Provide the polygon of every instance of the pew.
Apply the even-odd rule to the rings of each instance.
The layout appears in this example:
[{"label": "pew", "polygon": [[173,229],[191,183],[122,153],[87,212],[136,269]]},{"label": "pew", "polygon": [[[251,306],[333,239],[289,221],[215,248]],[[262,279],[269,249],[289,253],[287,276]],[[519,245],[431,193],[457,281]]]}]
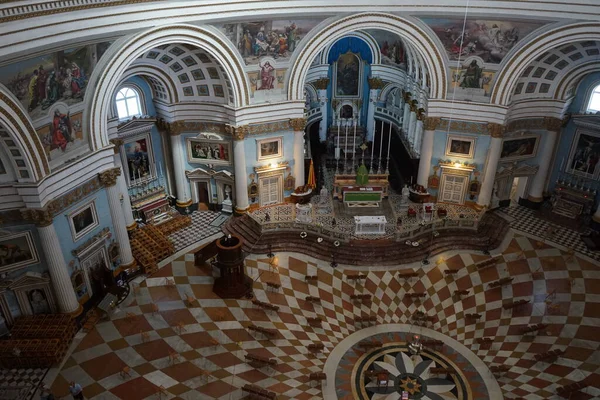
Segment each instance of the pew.
[{"label": "pew", "polygon": [[554,350],[553,350],[538,354],[534,355],[534,359],[537,361],[552,361],[563,354],[564,354],[565,350],[556,349]]},{"label": "pew", "polygon": [[322,320],[318,317],[310,318],[312,317],[307,317],[306,319],[309,326],[314,327],[321,327],[322,323]]},{"label": "pew", "polygon": [[245,358],[248,363],[252,365],[253,364],[260,368],[265,366],[269,366],[273,367],[277,365],[277,364],[276,360],[261,356],[250,354],[249,353],[245,355]]},{"label": "pew", "polygon": [[277,291],[281,288],[281,284],[275,282],[269,281],[266,282],[267,288],[269,288],[273,290],[273,291]]},{"label": "pew", "polygon": [[457,269],[448,269],[443,272],[447,275],[457,274],[460,271]]},{"label": "pew", "polygon": [[366,275],[361,273],[354,273],[350,274],[347,274],[346,276],[347,280],[352,280],[356,281],[359,280],[366,279]]},{"label": "pew", "polygon": [[491,257],[491,258],[484,260],[474,264],[479,271],[496,266],[498,259],[497,257]]},{"label": "pew", "polygon": [[413,293],[405,293],[405,297],[412,299],[418,298],[422,298],[426,297],[426,293],[424,292],[415,292]]},{"label": "pew", "polygon": [[318,353],[323,351],[324,349],[324,344],[320,343],[315,343],[317,344],[309,344],[307,347],[308,350],[312,353]]},{"label": "pew", "polygon": [[367,302],[371,301],[372,297],[372,295],[366,294],[354,294],[349,297],[353,300]]},{"label": "pew", "polygon": [[246,384],[242,387],[242,391],[250,394],[254,398],[262,400],[275,400],[278,395],[274,392],[268,391],[256,385]]},{"label": "pew", "polygon": [[377,316],[373,315],[374,316],[356,316],[354,320],[355,324],[360,323],[376,323],[377,321]]},{"label": "pew", "polygon": [[256,299],[252,299],[252,303],[257,306],[261,308],[270,310],[274,311],[278,311],[279,310],[279,306],[270,304]]},{"label": "pew", "polygon": [[521,334],[533,333],[546,328],[549,325],[545,324],[543,324],[539,323],[541,324],[536,324],[525,327],[520,330],[521,332]]},{"label": "pew", "polygon": [[325,373],[321,372],[314,372],[309,375],[309,380],[312,381],[320,381],[325,380],[327,379],[327,375]]},{"label": "pew", "polygon": [[407,272],[399,272],[397,275],[399,279],[406,279],[415,278],[419,276],[419,272],[409,271]]},{"label": "pew", "polygon": [[306,275],[305,278],[305,282],[310,283],[318,282],[318,276],[316,275]]},{"label": "pew", "polygon": [[277,331],[273,329],[264,328],[251,324],[253,325],[249,325],[247,329],[260,333],[261,333],[268,337],[272,338],[276,336],[277,336]]},{"label": "pew", "polygon": [[464,295],[468,295],[470,292],[471,291],[464,289],[466,290],[455,290],[454,293],[455,296],[460,297]]},{"label": "pew", "polygon": [[490,371],[493,373],[502,373],[506,372],[510,370],[510,366],[504,364],[502,365],[498,365],[490,367]]},{"label": "pew", "polygon": [[530,300],[526,299],[522,299],[520,300],[511,302],[503,305],[503,309],[507,310],[516,308],[522,305],[526,304],[530,302]]},{"label": "pew", "polygon": [[476,320],[481,318],[482,316],[481,314],[475,313],[469,313],[465,315],[465,318],[469,320]]},{"label": "pew", "polygon": [[478,338],[477,337],[476,342],[481,345],[489,344],[493,343],[493,339],[488,337],[484,337],[482,338]]},{"label": "pew", "polygon": [[560,387],[557,388],[557,394],[561,396],[562,397],[566,397],[570,398],[570,397],[573,393],[577,392],[582,389],[583,389],[590,385],[584,380]]},{"label": "pew", "polygon": [[308,302],[317,303],[321,304],[321,299],[319,297],[313,296],[307,296],[305,300]]},{"label": "pew", "polygon": [[507,284],[509,284],[515,279],[512,277],[506,277],[496,281],[495,281],[489,284],[489,287],[492,288],[500,287]]}]

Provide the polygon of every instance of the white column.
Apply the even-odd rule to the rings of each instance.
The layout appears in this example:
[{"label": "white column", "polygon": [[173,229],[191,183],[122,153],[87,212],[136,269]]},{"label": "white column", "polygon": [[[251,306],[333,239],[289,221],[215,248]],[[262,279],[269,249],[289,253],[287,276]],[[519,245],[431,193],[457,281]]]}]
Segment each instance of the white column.
[{"label": "white column", "polygon": [[234,158],[235,187],[236,191],[235,196],[236,202],[235,209],[237,213],[246,213],[249,207],[248,196],[248,184],[247,179],[245,154],[244,145],[245,127],[236,127],[233,134],[234,138],[233,148]]},{"label": "white column", "polygon": [[428,180],[431,169],[431,164],[433,153],[433,147],[435,132],[435,130],[441,122],[441,118],[435,118],[427,117],[424,121],[424,129],[422,142],[421,142],[419,166],[417,178],[417,184],[427,187]]},{"label": "white column", "polygon": [[404,109],[402,129],[402,130],[406,138],[407,137],[408,137],[409,124],[410,120],[410,100],[404,103]]},{"label": "white column", "polygon": [[127,230],[131,230],[136,229],[137,225],[133,218],[132,207],[124,172],[120,155],[118,153],[114,155],[115,160],[115,164],[123,173],[120,174],[117,179],[117,186],[119,191],[119,195],[122,199],[121,203],[123,215],[127,229]]},{"label": "white column", "polygon": [[304,151],[304,129],[306,125],[306,119],[302,118],[297,119],[291,119],[290,124],[294,130],[293,154],[294,156],[294,174],[296,181],[296,186],[303,186],[305,183],[305,174]]},{"label": "white column", "polygon": [[416,110],[413,111],[412,107],[410,112],[408,134],[408,139],[411,145],[414,147],[415,143],[414,139],[416,127],[417,117]]},{"label": "white column", "polygon": [[77,300],[71,281],[68,269],[61,249],[56,230],[52,224],[52,220],[49,220],[49,225],[39,226],[37,230],[39,234],[55,294],[60,312],[78,315],[81,307]]},{"label": "white column", "polygon": [[423,122],[421,119],[417,119],[416,125],[414,142],[413,149],[417,154],[418,155],[420,155],[422,138],[423,136]]},{"label": "white column", "polygon": [[561,120],[554,118],[545,118],[547,132],[543,138],[542,148],[539,151],[539,167],[530,186],[528,200],[535,203],[541,203],[543,200],[543,192],[545,188],[547,178],[551,170],[551,165],[554,149],[559,131],[561,126]]},{"label": "white column", "polygon": [[490,203],[499,159],[500,159],[502,144],[502,132],[503,126],[499,124],[493,124],[489,123],[488,128],[492,136],[487,159],[487,164],[485,167],[485,172],[477,202],[477,206],[480,208],[488,207]]},{"label": "white column", "polygon": [[325,142],[327,139],[328,120],[328,116],[329,106],[327,96],[327,90],[325,89],[323,90],[318,90],[318,99],[320,104],[321,110],[322,119],[320,123],[319,130],[319,138],[321,142]]},{"label": "white column", "polygon": [[99,177],[106,190],[115,238],[119,246],[121,262],[120,268],[132,268],[136,263],[133,257],[122,207],[121,205],[119,189],[117,183],[118,178],[122,171],[118,168],[115,168],[99,173]]},{"label": "white column", "polygon": [[187,189],[186,191],[187,179],[185,175],[185,170],[183,149],[181,141],[181,137],[179,133],[175,134],[171,134],[171,146],[173,155],[174,173],[176,188],[177,206],[182,207],[189,206],[192,202]]},{"label": "white column", "polygon": [[367,111],[366,140],[369,141],[373,141],[375,128],[375,112],[376,104],[379,94],[380,89],[370,89],[369,96],[369,102]]}]

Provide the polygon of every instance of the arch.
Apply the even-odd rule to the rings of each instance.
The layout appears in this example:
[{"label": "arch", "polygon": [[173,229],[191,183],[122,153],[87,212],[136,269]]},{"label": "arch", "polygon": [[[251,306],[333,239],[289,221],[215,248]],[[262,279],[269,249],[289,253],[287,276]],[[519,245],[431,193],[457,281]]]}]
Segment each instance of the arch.
[{"label": "arch", "polygon": [[249,101],[250,86],[244,71],[243,63],[237,51],[230,41],[226,39],[222,33],[211,27],[201,27],[181,24],[170,26],[159,26],[134,35],[119,39],[113,44],[99,62],[88,84],[85,99],[85,105],[83,119],[89,130],[90,144],[93,151],[108,146],[107,126],[108,112],[112,103],[112,96],[122,76],[130,65],[143,53],[155,47],[166,44],[175,43],[188,44],[203,49],[213,56],[224,69],[231,82],[234,95],[234,107],[242,107],[248,105]]},{"label": "arch", "polygon": [[0,84],[0,123],[4,128],[22,155],[26,165],[29,177],[26,180],[40,181],[46,176],[50,174],[50,169],[48,159],[43,146],[31,121],[20,103],[14,96],[4,85]]},{"label": "arch", "polygon": [[573,42],[592,40],[596,41],[600,40],[600,22],[582,22],[573,24],[559,26],[542,33],[538,35],[512,54],[498,73],[491,94],[491,104],[501,105],[504,106],[508,105],[515,86],[526,67],[545,52],[553,48]]},{"label": "arch", "polygon": [[[578,66],[569,71],[558,84],[554,95],[554,99],[561,100],[565,100],[571,88],[577,85],[588,75],[595,72],[600,71],[600,64],[593,61]],[[586,89],[586,97],[588,102],[595,85],[593,85]],[[600,80],[595,82],[596,86],[600,84]],[[584,107],[587,108],[587,100]],[[585,108],[580,111],[584,112]]]},{"label": "arch", "polygon": [[[342,38],[349,37],[353,37],[361,40],[365,42],[369,48],[372,56],[372,64],[381,64],[381,54],[377,43],[374,38],[366,33],[362,32],[353,32],[346,35]],[[329,59],[329,55],[332,48],[341,38],[338,38],[337,40],[329,43],[325,48],[323,52],[323,58],[326,64]]]},{"label": "arch", "polygon": [[166,101],[170,103],[177,103],[179,100],[176,84],[168,74],[163,70],[152,65],[140,63],[136,63],[136,64],[128,68],[119,81],[119,86],[132,77],[137,76],[142,76],[151,78],[157,80],[165,88],[167,97]]},{"label": "arch", "polygon": [[[446,86],[447,78],[442,55],[434,42],[420,26],[408,19],[385,13],[365,13],[344,17],[334,21],[324,28],[307,36],[298,50],[294,54],[291,61],[291,67],[287,76],[287,84],[288,100],[301,100],[303,93],[304,81],[313,59],[326,47],[341,38],[358,30],[371,29],[379,29],[389,31],[398,35],[407,46],[417,50],[422,57],[431,76],[430,97],[443,99],[446,94]],[[409,46],[413,43],[417,43],[421,46]]]}]

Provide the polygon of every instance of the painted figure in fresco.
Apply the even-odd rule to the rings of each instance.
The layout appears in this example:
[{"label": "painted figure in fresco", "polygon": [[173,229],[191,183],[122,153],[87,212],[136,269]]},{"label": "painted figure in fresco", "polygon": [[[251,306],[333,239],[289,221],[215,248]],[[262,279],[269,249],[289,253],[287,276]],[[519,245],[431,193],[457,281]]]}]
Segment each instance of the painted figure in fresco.
[{"label": "painted figure in fresco", "polygon": [[47,89],[47,97],[44,103],[42,108],[45,109],[57,101],[61,96],[60,84],[57,79],[56,72],[52,71],[49,75]]},{"label": "painted figure in fresco", "polygon": [[28,111],[31,111],[37,106],[38,100],[37,82],[38,78],[38,70],[36,69],[31,77],[29,83],[28,91],[30,100]]},{"label": "painted figure in fresco", "polygon": [[292,23],[291,25],[285,28],[286,32],[287,40],[287,46],[289,51],[292,52],[295,50],[296,44],[298,39],[298,35],[296,23]]},{"label": "painted figure in fresco", "polygon": [[52,125],[52,139],[51,148],[59,148],[63,151],[65,151],[66,147],[69,142],[73,142],[72,129],[69,113],[65,114],[61,114],[59,110],[55,110]]},{"label": "painted figure in fresco", "polygon": [[274,82],[275,78],[273,73],[275,69],[267,60],[262,66],[259,64],[261,71],[261,86],[256,90],[268,90],[274,88]]},{"label": "painted figure in fresco", "polygon": [[246,57],[250,56],[252,53],[252,36],[249,30],[245,30],[244,34],[240,42],[240,50],[243,56]]},{"label": "painted figure in fresco", "polygon": [[24,251],[20,246],[16,244],[7,243],[0,245],[0,266],[12,264],[30,258],[31,256],[28,251]]},{"label": "painted figure in fresco", "polygon": [[476,60],[473,60],[469,66],[466,69],[463,74],[463,78],[460,84],[460,87],[467,88],[482,88],[482,68],[479,67]]},{"label": "painted figure in fresco", "polygon": [[48,78],[48,74],[47,73],[44,69],[43,65],[40,65],[38,69],[37,89],[38,93],[38,103],[42,103],[46,98],[46,83]]},{"label": "painted figure in fresco", "polygon": [[264,31],[264,27],[261,27],[261,28],[257,34],[255,39],[254,46],[254,54],[255,56],[259,56],[267,53],[268,47],[269,49],[269,44],[267,43],[267,39],[265,36]]},{"label": "painted figure in fresco", "polygon": [[74,62],[72,62],[71,67],[71,97],[79,96],[86,83],[85,75],[82,69]]}]

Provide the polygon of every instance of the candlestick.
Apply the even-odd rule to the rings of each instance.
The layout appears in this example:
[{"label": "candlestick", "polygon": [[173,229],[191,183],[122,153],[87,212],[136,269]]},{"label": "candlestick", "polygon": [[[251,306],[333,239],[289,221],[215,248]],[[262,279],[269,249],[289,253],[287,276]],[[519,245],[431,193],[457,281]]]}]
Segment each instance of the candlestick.
[{"label": "candlestick", "polygon": [[371,174],[373,173],[372,164],[373,166],[374,149],[375,145],[376,133],[375,125],[374,124],[373,136],[372,140],[371,153],[370,165],[370,169],[369,173]]},{"label": "candlestick", "polygon": [[353,144],[352,151],[353,149],[352,164],[352,172],[354,172],[355,158],[355,153],[356,149],[355,142],[356,137],[357,121],[356,119],[353,119],[354,127],[353,140]]},{"label": "candlestick", "polygon": [[389,167],[390,149],[391,145],[392,129],[392,123],[390,123],[390,126],[388,138],[388,147],[387,154],[386,169],[386,173],[389,173]]},{"label": "candlestick", "polygon": [[346,122],[345,131],[345,140],[344,157],[344,169],[346,165],[347,152],[348,136],[348,125]]},{"label": "candlestick", "polygon": [[381,173],[382,155],[383,138],[384,126],[384,122],[382,119],[381,123],[381,127],[380,144],[379,158],[378,173]]}]

